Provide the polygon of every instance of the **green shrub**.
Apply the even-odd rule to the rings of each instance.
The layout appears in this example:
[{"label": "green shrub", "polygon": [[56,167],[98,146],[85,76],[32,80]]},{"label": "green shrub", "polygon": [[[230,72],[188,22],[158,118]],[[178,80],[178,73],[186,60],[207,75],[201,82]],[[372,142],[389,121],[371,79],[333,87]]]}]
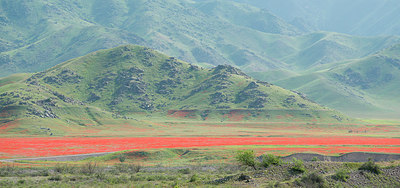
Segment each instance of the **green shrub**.
[{"label": "green shrub", "polygon": [[7,164],[4,166],[0,168],[0,177],[4,177],[15,174],[17,170],[17,168],[14,164],[14,163],[10,164]]},{"label": "green shrub", "polygon": [[369,171],[376,174],[380,174],[382,172],[379,166],[380,165],[377,165],[374,161],[370,160],[369,161],[363,164],[359,169],[360,170]]},{"label": "green shrub", "polygon": [[32,172],[34,173],[30,173],[29,176],[33,177],[44,176],[48,176],[50,175],[49,170],[50,169],[44,168],[46,169],[42,169]]},{"label": "green shrub", "polygon": [[89,162],[81,166],[81,173],[85,174],[90,175],[94,174],[98,169],[98,165],[97,162]]},{"label": "green shrub", "polygon": [[75,168],[74,166],[70,166],[65,164],[56,164],[55,168],[54,166],[54,171],[58,173],[75,173]]},{"label": "green shrub", "polygon": [[52,176],[48,178],[48,180],[53,181],[61,181],[62,179],[62,177],[58,174],[59,175]]},{"label": "green shrub", "polygon": [[161,175],[151,175],[147,176],[146,180],[149,181],[162,181],[167,179],[165,176]]},{"label": "green shrub", "polygon": [[235,157],[237,161],[243,165],[249,166],[254,168],[256,171],[256,165],[255,154],[253,150],[245,150],[241,151],[238,151],[236,156]]},{"label": "green shrub", "polygon": [[312,160],[314,162],[319,161],[319,158],[315,157],[313,157]]},{"label": "green shrub", "polygon": [[117,176],[112,176],[107,178],[107,183],[112,184],[125,184],[129,182],[129,181],[128,177],[124,176],[116,177]]},{"label": "green shrub", "polygon": [[189,182],[194,182],[198,181],[199,178],[197,174],[193,174],[190,179]]},{"label": "green shrub", "polygon": [[186,169],[182,169],[178,170],[179,173],[186,174],[190,174],[191,172],[189,168],[184,168]]},{"label": "green shrub", "polygon": [[326,182],[322,175],[316,173],[312,173],[308,175],[302,177],[300,181],[296,181],[297,184],[302,187],[313,188],[323,188],[327,187]]},{"label": "green shrub", "polygon": [[346,162],[345,161],[344,166],[350,169],[357,169],[361,166],[360,165],[359,163],[350,162]]},{"label": "green shrub", "polygon": [[346,182],[349,177],[348,173],[349,173],[348,171],[342,169],[338,171],[333,175],[333,177],[334,179],[340,181]]},{"label": "green shrub", "polygon": [[138,173],[142,167],[141,165],[135,164],[116,164],[114,167],[118,172],[123,173]]},{"label": "green shrub", "polygon": [[261,165],[266,168],[270,166],[271,165],[279,165],[283,162],[282,161],[279,156],[277,156],[270,154],[266,154],[268,155],[263,155],[262,157],[263,161],[262,159]]},{"label": "green shrub", "polygon": [[125,162],[126,158],[126,156],[124,155],[120,155],[118,158],[121,163]]},{"label": "green shrub", "polygon": [[25,184],[26,180],[22,179],[21,179],[16,182],[19,184]]},{"label": "green shrub", "polygon": [[292,171],[296,173],[304,173],[306,170],[304,166],[303,161],[300,159],[293,158],[292,160],[293,166],[291,168]]}]

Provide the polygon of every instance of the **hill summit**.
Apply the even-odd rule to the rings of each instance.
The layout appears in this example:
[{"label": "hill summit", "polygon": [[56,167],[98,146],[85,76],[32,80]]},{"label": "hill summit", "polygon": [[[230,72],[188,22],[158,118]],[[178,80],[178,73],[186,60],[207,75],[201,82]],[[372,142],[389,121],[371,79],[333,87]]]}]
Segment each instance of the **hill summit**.
[{"label": "hill summit", "polygon": [[132,117],[138,114],[148,114],[152,116],[159,116],[172,115],[177,112],[184,111],[192,118],[205,120],[209,117],[221,117],[232,112],[245,114],[250,118],[274,119],[274,114],[287,115],[295,118],[320,119],[326,118],[333,121],[340,121],[345,118],[339,113],[314,103],[301,94],[287,90],[277,86],[250,78],[240,70],[228,65],[220,65],[211,69],[207,69],[186,63],[173,57],[169,57],[146,47],[130,45],[124,45],[113,49],[97,51],[85,56],[70,60],[45,71],[31,75],[27,78],[15,76],[4,78],[0,81],[0,103],[3,119],[36,118],[59,119],[68,122],[78,122],[83,119],[100,124],[102,118]]}]

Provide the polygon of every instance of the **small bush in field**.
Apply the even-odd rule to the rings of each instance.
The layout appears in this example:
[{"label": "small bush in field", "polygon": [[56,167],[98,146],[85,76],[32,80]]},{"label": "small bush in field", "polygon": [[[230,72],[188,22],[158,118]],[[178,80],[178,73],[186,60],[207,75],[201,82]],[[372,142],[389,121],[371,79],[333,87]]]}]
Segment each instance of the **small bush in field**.
[{"label": "small bush in field", "polygon": [[296,173],[304,173],[306,170],[304,166],[303,161],[300,159],[293,158],[292,160],[293,164],[293,166],[291,168],[292,171]]},{"label": "small bush in field", "polygon": [[117,164],[114,166],[116,170],[122,173],[138,173],[142,167],[141,165],[135,164]]},{"label": "small bush in field", "polygon": [[190,174],[191,172],[189,168],[184,168],[186,169],[182,169],[178,170],[179,173],[186,174]]},{"label": "small bush in field", "polygon": [[126,158],[126,156],[124,155],[120,155],[118,158],[121,163],[125,162]]},{"label": "small bush in field", "polygon": [[312,160],[314,162],[319,161],[319,158],[315,157],[313,157]]},{"label": "small bush in field", "polygon": [[326,181],[322,175],[316,173],[312,173],[308,175],[302,177],[300,181],[297,180],[296,183],[297,184],[302,187],[308,187],[313,188],[311,187],[319,188],[323,188],[327,187],[326,182]]},{"label": "small bush in field", "polygon": [[193,174],[190,179],[189,182],[194,182],[198,181],[199,178],[197,174]]},{"label": "small bush in field", "polygon": [[262,159],[261,165],[266,168],[270,166],[271,165],[279,165],[283,162],[282,161],[279,156],[277,156],[270,154],[266,154],[268,155],[263,155],[262,157],[263,161]]},{"label": "small bush in field", "polygon": [[48,180],[53,181],[61,181],[62,179],[63,178],[59,175],[54,175],[56,176],[52,176],[48,178]]},{"label": "small bush in field", "polygon": [[376,174],[380,174],[382,172],[379,166],[380,165],[377,165],[374,161],[370,160],[369,161],[363,164],[359,169],[360,170],[370,171],[371,172]]},{"label": "small bush in field", "polygon": [[98,164],[95,162],[89,162],[81,166],[81,173],[85,174],[90,175],[94,174],[98,169]]},{"label": "small bush in field", "polygon": [[342,169],[338,171],[333,175],[333,177],[334,179],[339,181],[346,182],[349,177],[348,173],[349,173],[348,171]]},{"label": "small bush in field", "polygon": [[58,173],[73,173],[75,172],[75,168],[74,166],[70,166],[65,164],[56,164],[55,168],[54,166],[54,171]]},{"label": "small bush in field", "polygon": [[237,161],[243,165],[249,166],[254,168],[256,171],[256,165],[255,154],[253,150],[245,150],[241,151],[238,151],[236,156],[235,157]]}]

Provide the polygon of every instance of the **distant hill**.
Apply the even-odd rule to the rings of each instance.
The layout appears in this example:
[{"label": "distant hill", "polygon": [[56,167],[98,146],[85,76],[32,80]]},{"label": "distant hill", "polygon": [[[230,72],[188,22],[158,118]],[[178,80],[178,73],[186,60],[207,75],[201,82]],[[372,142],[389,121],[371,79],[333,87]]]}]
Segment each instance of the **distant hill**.
[{"label": "distant hill", "polygon": [[111,119],[120,117],[137,118],[146,115],[162,118],[179,113],[186,114],[182,117],[198,119],[204,121],[208,119],[220,120],[231,113],[242,115],[248,120],[274,121],[279,120],[278,116],[289,117],[297,121],[327,121],[331,122],[348,121],[348,118],[335,111],[317,104],[309,100],[302,95],[265,82],[258,81],[251,78],[238,69],[227,65],[220,65],[212,69],[201,68],[164,55],[148,48],[129,45],[106,50],[98,51],[85,56],[70,60],[45,71],[31,75],[22,74],[0,79],[0,94],[1,120],[4,122],[23,119],[33,119],[30,121],[43,121],[57,123],[61,125],[75,124],[89,124],[102,125],[104,119]]},{"label": "distant hill", "polygon": [[400,43],[390,47],[377,53],[364,58],[345,61],[336,66],[320,71],[291,77],[287,79],[276,81],[277,84],[286,88],[297,90],[306,93],[308,97],[318,102],[328,106],[359,117],[374,117],[397,118],[400,111],[400,102],[399,98],[400,94],[400,55]]},{"label": "distant hill", "polygon": [[236,0],[234,1],[245,3],[265,9],[280,17],[295,26],[309,32],[322,30],[327,31],[344,33],[354,35],[370,36],[385,35],[400,35],[400,15],[398,11],[400,8],[399,0],[321,0],[251,0]]}]

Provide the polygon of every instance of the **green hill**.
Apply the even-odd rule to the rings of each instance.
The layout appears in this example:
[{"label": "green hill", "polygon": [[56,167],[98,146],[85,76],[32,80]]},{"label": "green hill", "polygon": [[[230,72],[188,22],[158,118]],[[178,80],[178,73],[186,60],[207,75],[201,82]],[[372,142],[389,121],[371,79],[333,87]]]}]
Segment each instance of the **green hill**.
[{"label": "green hill", "polygon": [[1,117],[2,123],[17,120],[26,120],[30,125],[33,121],[38,124],[51,122],[60,126],[73,125],[84,125],[88,124],[101,125],[110,120],[117,120],[122,117],[129,119],[138,119],[148,116],[156,118],[173,118],[177,115],[184,114],[183,118],[195,119],[203,121],[210,120],[219,121],[228,115],[236,114],[250,121],[276,121],[281,116],[289,116],[298,121],[326,121],[330,122],[347,121],[346,117],[337,112],[321,106],[309,100],[300,94],[292,92],[271,84],[252,79],[238,69],[227,65],[220,65],[211,69],[201,68],[164,55],[148,48],[137,46],[127,45],[108,50],[101,50],[82,57],[70,60],[45,71],[31,75],[22,74],[1,79],[0,95]]},{"label": "green hill", "polygon": [[340,63],[340,65],[320,71],[293,77],[277,81],[278,85],[306,93],[308,97],[320,103],[328,106],[356,116],[365,117],[398,118],[400,102],[399,98],[400,94],[399,84],[400,80],[400,61],[399,56],[400,44],[392,46],[373,55],[360,59],[352,60]]}]

